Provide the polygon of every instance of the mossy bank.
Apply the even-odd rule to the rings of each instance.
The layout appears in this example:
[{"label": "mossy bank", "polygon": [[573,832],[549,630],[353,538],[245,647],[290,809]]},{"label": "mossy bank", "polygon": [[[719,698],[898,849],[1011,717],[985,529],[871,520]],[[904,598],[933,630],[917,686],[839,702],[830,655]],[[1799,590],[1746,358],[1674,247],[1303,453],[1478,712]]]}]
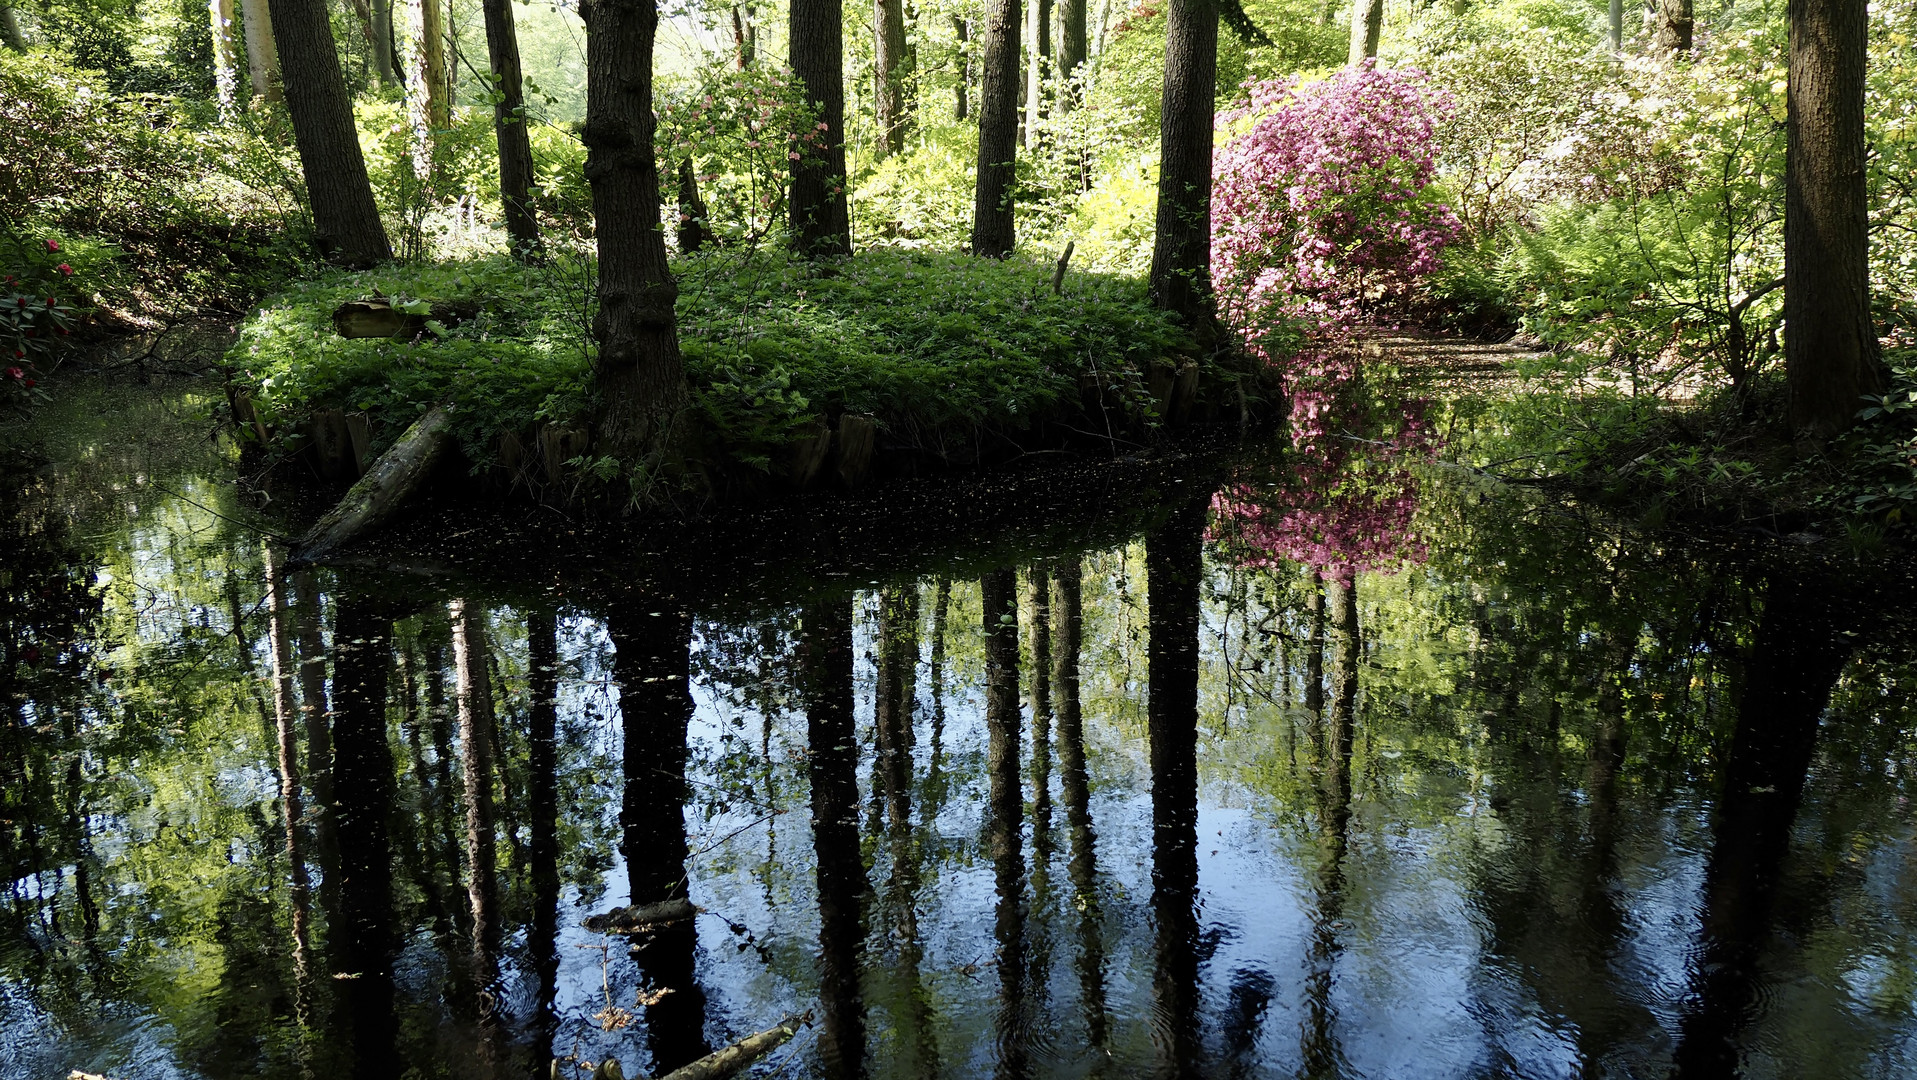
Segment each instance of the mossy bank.
[{"label": "mossy bank", "polygon": [[[787,487],[816,480],[823,437],[854,419],[870,435],[876,474],[973,465],[1047,446],[1142,443],[1169,420],[1211,417],[1237,422],[1256,403],[1256,389],[1219,361],[1201,357],[1173,318],[1151,307],[1142,282],[1123,277],[1068,272],[1055,293],[1052,265],[877,249],[837,262],[812,264],[774,252],[720,252],[677,261],[679,335],[700,434],[701,467],[714,485],[728,490]],[[228,359],[244,428],[277,455],[316,457],[327,418],[351,417],[359,456],[376,453],[437,402],[452,403],[457,439],[475,473],[545,484],[617,481],[626,465],[595,453],[589,436],[594,407],[590,326],[594,288],[589,262],[562,256],[540,267],[500,258],[329,274],[296,285],[268,301],[247,321]],[[426,332],[382,338],[342,338],[332,320],[342,303],[377,298],[424,316],[458,307],[461,321],[426,321]]]}]

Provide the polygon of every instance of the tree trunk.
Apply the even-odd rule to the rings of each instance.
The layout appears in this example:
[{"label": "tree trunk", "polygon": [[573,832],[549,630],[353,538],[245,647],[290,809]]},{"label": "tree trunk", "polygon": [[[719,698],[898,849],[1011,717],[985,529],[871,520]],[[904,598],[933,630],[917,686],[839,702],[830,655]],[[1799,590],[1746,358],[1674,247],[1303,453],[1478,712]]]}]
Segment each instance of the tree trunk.
[{"label": "tree trunk", "polygon": [[403,76],[397,63],[394,45],[393,0],[372,0],[373,32],[373,68],[381,86],[394,86]]},{"label": "tree trunk", "polygon": [[678,290],[669,270],[660,217],[660,194],[654,146],[655,119],[652,106],[652,62],[658,18],[655,0],[589,0],[581,8],[588,32],[587,54],[588,114],[582,137],[589,151],[586,173],[592,194],[599,260],[598,309],[593,330],[599,349],[595,374],[601,398],[598,428],[603,448],[630,470],[649,462],[674,459],[686,436],[688,393],[677,339],[674,306]]},{"label": "tree trunk", "polygon": [[[0,44],[15,52],[26,52],[27,45],[11,5],[0,4]],[[226,18],[230,25],[230,7]],[[230,51],[230,33],[227,45]]]},{"label": "tree trunk", "polygon": [[1157,306],[1180,315],[1205,344],[1216,340],[1210,272],[1210,211],[1218,23],[1218,12],[1213,0],[1170,0],[1167,22],[1166,68],[1161,107],[1161,159],[1153,255],[1150,273],[1151,294]]},{"label": "tree trunk", "polygon": [[1693,0],[1658,0],[1657,7],[1658,28],[1657,47],[1662,53],[1689,52],[1693,44],[1694,13]]},{"label": "tree trunk", "polygon": [[844,106],[842,0],[795,0],[789,14],[789,61],[809,103],[817,110],[827,147],[822,154],[806,154],[792,164],[789,199],[793,245],[799,253],[812,257],[850,256],[852,248],[847,197],[845,193]]},{"label": "tree trunk", "polygon": [[[236,106],[238,91],[238,57],[232,22],[234,12],[233,0],[209,0],[208,9],[212,48],[212,58],[216,98],[222,120],[230,119]],[[18,35],[11,8],[0,7],[0,36],[8,36],[8,47],[13,47]]]},{"label": "tree trunk", "polygon": [[1057,46],[1057,67],[1060,92],[1057,96],[1057,107],[1061,113],[1068,112],[1078,104],[1079,88],[1074,80],[1080,78],[1080,69],[1087,59],[1088,53],[1086,0],[1059,0],[1059,40]]},{"label": "tree trunk", "polygon": [[1355,0],[1349,45],[1348,66],[1357,67],[1369,59],[1375,59],[1381,34],[1384,11],[1384,0]]},{"label": "tree trunk", "polygon": [[435,150],[441,132],[448,126],[448,112],[444,95],[446,65],[443,17],[439,0],[406,0],[411,37],[406,99],[415,175],[423,182],[437,175],[438,167]]},{"label": "tree trunk", "polygon": [[879,158],[903,150],[906,125],[903,85],[905,72],[906,42],[904,24],[903,0],[875,0],[875,67],[874,86],[875,119],[879,137],[876,148]]},{"label": "tree trunk", "polygon": [[955,90],[955,120],[966,120],[970,112],[968,94],[972,71],[971,64],[969,22],[955,13],[951,17],[957,44],[957,76]]},{"label": "tree trunk", "polygon": [[521,64],[511,0],[483,0],[483,13],[495,99],[495,127],[502,201],[507,232],[518,253],[523,257],[537,252],[540,244],[539,228],[531,200],[533,165],[523,101]]},{"label": "tree trunk", "polygon": [[1610,46],[1614,52],[1622,49],[1623,39],[1624,4],[1622,0],[1610,0],[1609,9],[1609,34]]},{"label": "tree trunk", "polygon": [[1868,15],[1865,0],[1793,0],[1788,6],[1789,36],[1788,123],[1785,236],[1785,354],[1792,426],[1801,435],[1819,439],[1850,428],[1865,394],[1882,392],[1885,385],[1869,301],[1864,115]]},{"label": "tree trunk", "polygon": [[279,777],[284,843],[290,874],[289,894],[294,952],[296,1013],[302,1017],[308,1016],[311,973],[309,922],[310,877],[300,838],[304,814],[295,717],[299,710],[295,696],[293,641],[288,622],[287,580],[270,547],[263,551],[269,618],[269,642],[271,651]]},{"label": "tree trunk", "polygon": [[979,144],[975,198],[975,219],[971,239],[973,255],[1000,259],[1010,254],[1015,245],[1014,194],[1020,64],[1018,33],[1020,22],[1020,0],[987,0],[982,55],[982,82],[979,105]]},{"label": "tree trunk", "polygon": [[1050,77],[1052,0],[1033,0],[1026,13],[1030,24],[1027,45],[1024,145],[1027,150],[1035,150],[1040,142],[1040,121],[1046,118],[1045,82]]},{"label": "tree trunk", "polygon": [[[324,0],[276,0],[271,6],[272,28],[267,48],[275,37],[280,45],[280,70],[286,78],[286,104],[291,117],[310,201],[317,243],[325,257],[350,266],[363,267],[391,259],[392,251],[374,200]],[[249,63],[253,63],[253,18],[247,20]],[[249,12],[253,4],[242,1]]]},{"label": "tree trunk", "polygon": [[[282,101],[282,74],[276,38],[286,32],[277,24],[282,14],[270,8],[267,0],[241,0],[242,27],[247,57],[249,83],[248,95],[256,104]],[[326,44],[331,47],[330,26],[320,21],[319,26],[326,27]],[[295,128],[298,133],[298,119],[295,115]],[[337,70],[337,55],[332,63]]]},{"label": "tree trunk", "polygon": [[489,953],[498,930],[495,843],[492,780],[493,702],[488,667],[483,608],[477,611],[462,598],[449,602],[456,680],[456,698],[465,811],[466,859],[468,866],[468,897],[472,920],[475,957]]}]

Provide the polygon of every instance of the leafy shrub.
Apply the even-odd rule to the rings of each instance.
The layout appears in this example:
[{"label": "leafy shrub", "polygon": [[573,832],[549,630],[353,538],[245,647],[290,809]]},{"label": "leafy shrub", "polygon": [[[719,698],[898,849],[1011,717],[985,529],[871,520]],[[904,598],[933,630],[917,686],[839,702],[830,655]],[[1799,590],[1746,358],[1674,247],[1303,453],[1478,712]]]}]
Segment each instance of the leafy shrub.
[{"label": "leafy shrub", "polygon": [[98,74],[75,70],[45,53],[17,54],[0,49],[0,206],[26,208],[20,226],[108,243],[121,254],[110,270],[103,267],[97,287],[105,303],[132,308],[237,310],[299,268],[303,244],[289,148],[276,147],[239,126],[205,131],[191,126],[188,108],[166,97],[113,97]]},{"label": "leafy shrub", "polygon": [[785,225],[786,217],[786,184],[793,161],[823,153],[828,133],[790,71],[759,64],[740,71],[722,62],[708,62],[696,69],[686,83],[667,87],[661,98],[655,144],[659,149],[662,194],[670,205],[679,186],[679,163],[690,159],[709,215],[706,225],[722,242],[755,244]]},{"label": "leafy shrub", "polygon": [[1435,169],[1432,129],[1447,100],[1414,69],[1380,70],[1368,64],[1319,81],[1283,80],[1252,86],[1248,103],[1222,120],[1235,134],[1218,153],[1214,168],[1212,270],[1221,315],[1258,358],[1283,370],[1289,384],[1295,438],[1315,432],[1327,395],[1356,371],[1347,340],[1363,319],[1405,296],[1415,283],[1440,265],[1440,252],[1460,235],[1456,218],[1430,187]]}]

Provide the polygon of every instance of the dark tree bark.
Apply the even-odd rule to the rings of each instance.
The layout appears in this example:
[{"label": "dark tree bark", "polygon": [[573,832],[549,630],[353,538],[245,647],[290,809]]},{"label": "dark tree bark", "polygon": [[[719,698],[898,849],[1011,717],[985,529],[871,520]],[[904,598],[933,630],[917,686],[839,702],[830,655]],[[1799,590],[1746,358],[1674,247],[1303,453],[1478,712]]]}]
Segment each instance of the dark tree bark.
[{"label": "dark tree bark", "polygon": [[494,827],[492,742],[495,719],[487,658],[488,649],[483,610],[474,611],[465,600],[454,600],[449,604],[456,679],[455,696],[459,727],[461,769],[464,791],[466,854],[468,869],[468,900],[472,921],[475,958],[490,954],[497,932],[496,840]]},{"label": "dark tree bark", "polygon": [[1862,405],[1861,396],[1884,391],[1885,381],[1869,303],[1864,113],[1868,12],[1864,0],[1791,0],[1787,7],[1789,27],[1788,125],[1785,236],[1785,354],[1792,426],[1801,435],[1819,439],[1849,429]]},{"label": "dark tree bark", "polygon": [[672,465],[687,436],[689,397],[677,338],[674,305],[678,291],[669,270],[660,217],[660,193],[654,145],[655,120],[652,103],[652,62],[658,17],[655,0],[585,0],[580,10],[587,29],[587,120],[581,136],[589,152],[585,172],[591,189],[599,263],[598,310],[593,325],[598,348],[595,376],[600,396],[597,430],[604,448],[629,469],[663,461]]},{"label": "dark tree bark", "polygon": [[1086,0],[1060,0],[1058,8],[1059,16],[1059,40],[1057,46],[1057,68],[1060,84],[1056,105],[1061,113],[1068,112],[1077,105],[1078,92],[1074,80],[1088,57],[1087,22]]},{"label": "dark tree bark", "polygon": [[393,86],[403,81],[404,76],[401,70],[394,38],[393,5],[395,0],[372,0],[373,40],[372,63],[381,86]]},{"label": "dark tree bark", "polygon": [[317,243],[324,257],[349,266],[369,266],[393,257],[372,192],[324,0],[276,0],[271,5],[272,32],[277,44],[287,107],[292,121],[312,212]]},{"label": "dark tree bark", "polygon": [[1023,145],[1029,151],[1039,146],[1040,132],[1039,122],[1048,115],[1044,95],[1045,80],[1050,76],[1052,46],[1051,35],[1052,0],[1032,0],[1026,12],[1030,25],[1027,37],[1027,55]]},{"label": "dark tree bark", "polygon": [[1152,903],[1155,918],[1153,1008],[1168,1029],[1161,1044],[1168,1059],[1162,1075],[1201,1076],[1198,994],[1199,928],[1196,910],[1198,870],[1196,852],[1197,784],[1196,767],[1199,655],[1199,588],[1202,575],[1202,540],[1207,502],[1192,501],[1178,508],[1167,522],[1147,537],[1149,687],[1147,709],[1153,828]]},{"label": "dark tree bark", "polygon": [[1214,0],[1170,0],[1167,21],[1166,68],[1161,101],[1161,162],[1150,286],[1155,305],[1180,316],[1205,345],[1217,340],[1210,273],[1210,218],[1218,17]]},{"label": "dark tree bark", "polygon": [[522,257],[537,251],[540,244],[539,229],[530,194],[533,181],[533,164],[524,107],[521,63],[511,0],[484,0],[482,5],[491,72],[494,79],[496,144],[499,160],[501,195],[508,235]]},{"label": "dark tree bark", "polygon": [[974,225],[971,238],[973,255],[1004,259],[1015,247],[1014,194],[1020,76],[1020,0],[987,0],[982,55],[982,82],[979,105],[979,140]]},{"label": "dark tree bark", "polygon": [[823,154],[805,154],[792,166],[789,202],[793,245],[799,253],[812,257],[847,256],[852,252],[846,182],[844,110],[842,0],[795,0],[789,12],[789,62],[804,91],[805,98],[818,112],[827,146]]},{"label": "dark tree bark", "polygon": [[859,750],[854,717],[854,659],[851,602],[841,601],[811,605],[804,612],[800,662],[801,686],[808,722],[808,768],[820,914],[821,1001],[823,1017],[819,1047],[829,1076],[863,1076],[865,1033],[859,966],[864,899],[868,886],[859,845],[857,767]]},{"label": "dark tree bark", "polygon": [[270,547],[263,551],[269,614],[269,628],[284,844],[289,870],[289,891],[294,956],[295,1012],[302,1022],[310,1022],[312,974],[309,923],[311,885],[306,857],[301,841],[304,806],[295,717],[299,710],[295,693],[293,638],[288,612],[287,580]]},{"label": "dark tree bark", "polygon": [[1694,15],[1693,0],[1658,0],[1657,9],[1658,29],[1656,45],[1660,51],[1670,53],[1691,51],[1693,43]]},{"label": "dark tree bark", "polygon": [[1384,0],[1355,0],[1349,43],[1348,66],[1357,67],[1369,59],[1375,59],[1381,34],[1384,11]]},{"label": "dark tree bark", "polygon": [[1610,46],[1614,51],[1621,50],[1623,41],[1623,23],[1624,7],[1623,0],[1610,0],[1609,9],[1609,34]]},{"label": "dark tree bark", "polygon": [[904,83],[906,71],[906,41],[904,23],[904,0],[874,0],[875,60],[874,72],[875,118],[879,138],[876,148],[880,157],[903,151],[906,122]]},{"label": "dark tree bark", "polygon": [[699,194],[692,158],[688,157],[681,161],[678,169],[679,185],[677,200],[678,223],[677,236],[680,251],[687,254],[696,253],[704,249],[714,238],[708,226],[709,210]]},{"label": "dark tree bark", "polygon": [[970,112],[968,95],[972,72],[969,25],[968,20],[954,13],[951,18],[957,43],[957,76],[955,90],[955,120],[966,120]]},{"label": "dark tree bark", "polygon": [[1310,724],[1322,726],[1324,705],[1323,660],[1326,638],[1325,582],[1320,571],[1312,570],[1308,584],[1307,613],[1309,635],[1307,647],[1304,694],[1304,701]]},{"label": "dark tree bark", "polygon": [[1328,581],[1327,598],[1337,649],[1334,666],[1332,704],[1325,732],[1321,775],[1327,812],[1324,817],[1329,858],[1340,863],[1344,857],[1352,786],[1350,765],[1355,733],[1360,637],[1356,579],[1347,572]]}]

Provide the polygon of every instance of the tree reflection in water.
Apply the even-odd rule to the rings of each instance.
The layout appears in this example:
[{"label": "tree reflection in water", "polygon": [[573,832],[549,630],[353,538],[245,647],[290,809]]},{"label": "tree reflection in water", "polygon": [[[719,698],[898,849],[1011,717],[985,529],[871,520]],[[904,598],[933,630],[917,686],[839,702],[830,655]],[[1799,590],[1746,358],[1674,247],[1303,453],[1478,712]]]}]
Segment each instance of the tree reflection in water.
[{"label": "tree reflection in water", "polygon": [[[654,1074],[809,1007],[817,1023],[765,1072],[826,1077],[1661,1075],[1898,1075],[1914,1025],[1904,944],[1917,930],[1905,785],[1914,743],[1907,582],[1658,542],[1458,491],[1418,468],[1426,438],[1360,426],[1292,448],[1284,468],[1238,460],[1207,516],[1199,479],[1123,488],[1111,517],[1059,527],[1055,515],[997,510],[1004,534],[948,544],[867,524],[872,572],[628,582],[620,574],[393,579],[353,568],[270,572],[258,544],[181,505],[100,540],[22,538],[22,549],[98,566],[93,585],[23,567],[0,584],[17,638],[6,658],[0,813],[0,1052],[13,1072],[195,1075],[546,1076],[610,1056]],[[682,898],[708,913],[634,937],[631,960],[580,922],[617,904]],[[632,1023],[606,1031],[607,994]]]}]

